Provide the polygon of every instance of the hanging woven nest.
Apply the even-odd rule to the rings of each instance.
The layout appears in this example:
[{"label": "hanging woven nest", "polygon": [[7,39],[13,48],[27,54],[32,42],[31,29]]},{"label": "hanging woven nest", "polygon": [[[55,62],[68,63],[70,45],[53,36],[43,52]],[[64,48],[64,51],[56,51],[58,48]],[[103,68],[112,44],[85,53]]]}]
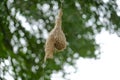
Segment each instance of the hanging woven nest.
[{"label": "hanging woven nest", "polygon": [[61,51],[65,49],[66,47],[66,39],[61,26],[62,22],[62,16],[63,14],[62,9],[60,9],[58,15],[57,19],[56,19],[54,28],[52,30],[49,34],[47,41],[46,39],[45,48],[45,55],[44,60],[45,62],[47,58],[53,58],[53,53],[54,55],[55,50]]}]

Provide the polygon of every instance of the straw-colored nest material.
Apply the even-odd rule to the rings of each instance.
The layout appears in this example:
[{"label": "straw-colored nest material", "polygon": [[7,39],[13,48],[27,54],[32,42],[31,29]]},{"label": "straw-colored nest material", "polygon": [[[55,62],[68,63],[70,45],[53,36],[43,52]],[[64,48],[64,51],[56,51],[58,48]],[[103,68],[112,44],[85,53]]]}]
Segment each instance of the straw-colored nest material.
[{"label": "straw-colored nest material", "polygon": [[58,14],[58,16],[55,23],[55,26],[50,33],[48,39],[46,40],[45,49],[45,56],[44,60],[45,62],[47,58],[53,58],[53,54],[55,50],[56,49],[60,51],[65,49],[66,47],[66,40],[65,36],[61,27],[62,19],[61,21],[62,17],[62,13],[63,15],[62,10],[61,8]]}]

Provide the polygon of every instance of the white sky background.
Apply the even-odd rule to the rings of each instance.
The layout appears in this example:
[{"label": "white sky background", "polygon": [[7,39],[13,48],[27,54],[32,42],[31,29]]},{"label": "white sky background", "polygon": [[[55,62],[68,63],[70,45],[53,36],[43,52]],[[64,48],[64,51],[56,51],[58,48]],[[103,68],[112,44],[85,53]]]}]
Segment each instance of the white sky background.
[{"label": "white sky background", "polygon": [[[100,59],[96,60],[92,59],[87,59],[79,58],[76,63],[76,67],[78,68],[76,73],[73,72],[74,71],[72,67],[66,66],[67,67],[66,71],[72,72],[71,73],[65,77],[69,79],[70,80],[120,80],[120,37],[119,37],[115,34],[109,34],[107,31],[103,30],[102,31],[100,34],[96,35],[96,42],[100,44],[101,50],[100,48],[101,52]],[[52,75],[51,76],[51,80],[66,80],[61,77],[62,73],[61,72],[57,72],[59,73],[56,73]]]}]

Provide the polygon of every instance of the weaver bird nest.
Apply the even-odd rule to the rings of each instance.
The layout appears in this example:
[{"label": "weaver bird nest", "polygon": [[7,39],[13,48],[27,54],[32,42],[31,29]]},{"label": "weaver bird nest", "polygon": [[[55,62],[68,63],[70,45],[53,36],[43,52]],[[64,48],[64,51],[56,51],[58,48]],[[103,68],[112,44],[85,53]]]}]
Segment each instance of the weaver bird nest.
[{"label": "weaver bird nest", "polygon": [[46,39],[45,48],[45,55],[44,60],[45,62],[47,58],[53,58],[54,51],[56,50],[61,51],[65,49],[66,47],[66,39],[61,26],[62,22],[62,16],[63,14],[62,9],[60,9],[58,15],[57,19],[56,19],[54,28],[52,30],[49,34],[47,41]]}]

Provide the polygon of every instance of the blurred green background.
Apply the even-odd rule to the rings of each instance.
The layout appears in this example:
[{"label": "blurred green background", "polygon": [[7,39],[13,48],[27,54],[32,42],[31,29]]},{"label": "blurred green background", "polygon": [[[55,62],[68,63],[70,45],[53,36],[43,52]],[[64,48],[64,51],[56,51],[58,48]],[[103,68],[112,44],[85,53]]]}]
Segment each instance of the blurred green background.
[{"label": "blurred green background", "polygon": [[88,58],[93,58],[98,59],[100,54],[100,51],[99,46],[95,41],[95,35],[99,33],[103,28],[107,30],[111,33],[116,33],[119,37],[120,35],[120,8],[117,3],[118,3],[117,0],[67,0],[63,0],[63,18],[62,27],[64,32],[67,39],[67,49],[54,55],[54,59],[50,60],[47,60],[46,64],[43,64],[43,59],[45,54],[44,51],[44,47],[45,41],[50,31],[54,26],[55,18],[57,16],[58,10],[60,6],[60,0],[1,0],[0,3],[0,80],[6,80],[5,78],[6,74],[8,74],[14,78],[14,80],[50,80],[50,76],[53,72],[57,71],[61,71],[64,73],[63,78],[66,74],[63,69],[64,64],[66,64],[74,66],[75,62],[79,57]]}]

